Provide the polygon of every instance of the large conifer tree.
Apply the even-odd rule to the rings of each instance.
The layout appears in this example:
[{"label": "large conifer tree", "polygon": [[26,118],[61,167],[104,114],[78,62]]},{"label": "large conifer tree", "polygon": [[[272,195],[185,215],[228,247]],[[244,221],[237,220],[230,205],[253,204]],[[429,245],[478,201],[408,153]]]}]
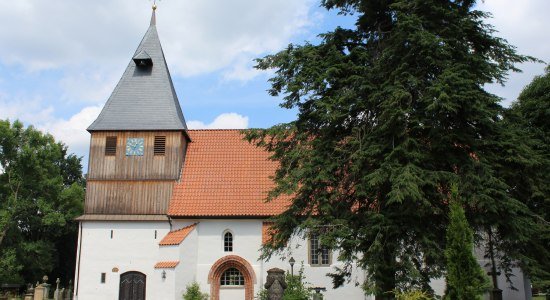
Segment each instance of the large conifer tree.
[{"label": "large conifer tree", "polygon": [[[249,131],[248,138],[269,150],[280,163],[275,179],[277,185],[270,195],[292,194],[294,204],[276,219],[276,235],[271,244],[265,247],[265,256],[283,248],[291,235],[314,231],[319,233],[323,244],[340,250],[340,259],[350,262],[356,260],[367,272],[366,288],[380,299],[390,297],[392,289],[429,288],[429,279],[442,275],[450,182],[456,182],[465,191],[462,195],[470,222],[476,231],[489,226],[502,241],[513,241],[530,236],[532,218],[528,208],[509,193],[507,185],[493,167],[505,145],[495,138],[501,135],[499,98],[485,91],[483,85],[492,82],[504,82],[508,70],[516,71],[514,64],[531,59],[520,55],[504,40],[494,36],[494,30],[483,21],[488,15],[474,9],[475,1],[411,0],[323,0],[322,6],[357,16],[355,29],[338,28],[323,35],[320,44],[290,45],[287,49],[257,61],[259,69],[275,69],[270,94],[285,96],[281,107],[299,110],[297,120],[267,129]],[[336,286],[343,283],[351,268],[350,264],[332,274]]]},{"label": "large conifer tree", "polygon": [[534,226],[538,227],[539,234],[529,239],[510,247],[523,257],[524,264],[522,267],[529,272],[534,287],[550,293],[550,232],[550,94],[550,67],[547,67],[545,75],[535,77],[531,83],[525,87],[518,99],[505,114],[504,123],[507,130],[507,141],[514,146],[510,154],[502,164],[508,167],[502,170],[512,194],[528,206],[537,220]]}]

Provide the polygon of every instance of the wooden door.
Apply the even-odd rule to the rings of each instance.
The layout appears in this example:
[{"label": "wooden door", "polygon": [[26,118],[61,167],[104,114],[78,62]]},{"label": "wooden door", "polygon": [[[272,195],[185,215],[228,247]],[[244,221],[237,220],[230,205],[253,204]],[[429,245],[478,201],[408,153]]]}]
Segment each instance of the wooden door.
[{"label": "wooden door", "polygon": [[119,300],[145,300],[146,280],[146,275],[142,273],[133,271],[121,274],[120,281],[119,296]]}]

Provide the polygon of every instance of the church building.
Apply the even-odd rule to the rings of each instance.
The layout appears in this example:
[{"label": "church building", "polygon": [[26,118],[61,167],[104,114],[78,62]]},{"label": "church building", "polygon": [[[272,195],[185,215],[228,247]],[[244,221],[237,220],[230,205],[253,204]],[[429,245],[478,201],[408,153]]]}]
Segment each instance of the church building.
[{"label": "church building", "polygon": [[[269,160],[269,154],[244,140],[240,130],[188,130],[171,78],[157,33],[154,8],[150,25],[121,78],[97,119],[88,128],[91,138],[84,214],[79,217],[79,237],[74,291],[76,299],[83,300],[91,299],[150,300],[181,299],[187,285],[195,281],[213,299],[252,300],[264,285],[268,270],[275,267],[290,271],[290,257],[296,262],[293,269],[296,274],[303,265],[305,279],[313,286],[326,288],[325,299],[365,299],[362,289],[354,283],[333,291],[330,278],[325,275],[338,265],[336,254],[320,248],[318,238],[291,241],[289,256],[276,256],[267,261],[259,259],[261,246],[267,239],[268,218],[283,211],[290,201],[284,198],[267,203],[263,202],[274,183],[268,178],[276,171],[277,163]],[[353,278],[361,283],[363,274],[359,273]]]},{"label": "church building", "polygon": [[[163,53],[156,26],[154,5],[150,25],[122,76],[97,119],[87,128],[91,135],[84,215],[78,217],[79,233],[74,292],[75,299],[168,300],[182,299],[188,284],[195,282],[214,300],[253,300],[266,282],[267,270],[277,268],[297,274],[301,268],[309,286],[324,289],[324,299],[375,299],[365,295],[361,287],[364,277],[363,271],[355,269],[350,281],[338,289],[333,289],[331,279],[325,275],[343,264],[337,260],[338,254],[320,246],[319,237],[311,235],[306,239],[295,238],[289,242],[288,250],[268,260],[260,259],[260,248],[268,239],[269,218],[284,211],[290,202],[288,197],[281,197],[268,203],[264,201],[274,184],[270,178],[279,164],[269,159],[269,153],[245,141],[241,130],[188,130]],[[528,281],[519,270],[514,270],[517,276],[513,278],[517,292],[508,288],[503,275],[499,276],[499,285],[504,291],[504,299],[526,299],[529,290]],[[438,280],[431,283],[438,295],[444,292],[444,280]],[[480,264],[486,264],[480,253]]]}]

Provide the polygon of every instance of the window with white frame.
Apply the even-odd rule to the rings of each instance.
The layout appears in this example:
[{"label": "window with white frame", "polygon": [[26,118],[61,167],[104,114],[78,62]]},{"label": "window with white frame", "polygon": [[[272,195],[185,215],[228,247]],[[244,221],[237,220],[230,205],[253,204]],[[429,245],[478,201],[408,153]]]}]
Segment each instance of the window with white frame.
[{"label": "window with white frame", "polygon": [[326,246],[322,246],[320,242],[319,235],[313,233],[309,235],[309,264],[312,266],[329,266],[331,263],[331,252]]},{"label": "window with white frame", "polygon": [[233,235],[231,232],[227,231],[226,231],[223,236],[224,244],[224,252],[232,252],[233,250]]},{"label": "window with white frame", "polygon": [[222,275],[220,279],[220,285],[223,286],[242,286],[245,284],[244,277],[240,271],[238,269],[234,268],[228,268]]}]

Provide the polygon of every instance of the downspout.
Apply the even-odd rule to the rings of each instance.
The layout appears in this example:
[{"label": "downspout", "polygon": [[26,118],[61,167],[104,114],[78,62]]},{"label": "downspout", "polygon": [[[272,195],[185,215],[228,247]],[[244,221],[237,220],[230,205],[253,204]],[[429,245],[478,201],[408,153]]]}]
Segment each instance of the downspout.
[{"label": "downspout", "polygon": [[172,229],[172,220],[170,216],[168,214],[167,216],[169,224],[169,230],[171,233]]},{"label": "downspout", "polygon": [[82,236],[82,222],[83,221],[79,222],[79,230],[78,249],[78,260],[76,277],[75,284],[76,284],[75,291],[75,299],[78,299],[79,281],[80,275],[79,277],[80,270],[81,260],[81,256]]}]

